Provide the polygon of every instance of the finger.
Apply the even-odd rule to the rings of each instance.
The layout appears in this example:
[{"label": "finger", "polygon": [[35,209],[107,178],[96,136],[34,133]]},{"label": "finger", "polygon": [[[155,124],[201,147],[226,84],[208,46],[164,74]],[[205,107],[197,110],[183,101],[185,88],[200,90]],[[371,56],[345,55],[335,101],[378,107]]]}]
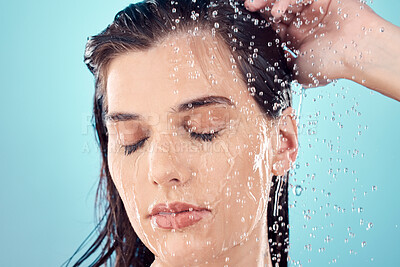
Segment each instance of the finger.
[{"label": "finger", "polygon": [[244,6],[250,11],[254,12],[264,8],[268,5],[272,5],[270,4],[274,1],[272,0],[246,0]]},{"label": "finger", "polygon": [[290,12],[289,8],[286,13],[280,18],[281,22],[282,23],[288,26],[292,24],[291,23],[295,17],[297,15],[292,13],[294,12]]},{"label": "finger", "polygon": [[288,9],[289,3],[292,1],[290,0],[279,0],[275,2],[273,7],[271,11],[272,16],[276,18],[280,18],[286,11]]}]

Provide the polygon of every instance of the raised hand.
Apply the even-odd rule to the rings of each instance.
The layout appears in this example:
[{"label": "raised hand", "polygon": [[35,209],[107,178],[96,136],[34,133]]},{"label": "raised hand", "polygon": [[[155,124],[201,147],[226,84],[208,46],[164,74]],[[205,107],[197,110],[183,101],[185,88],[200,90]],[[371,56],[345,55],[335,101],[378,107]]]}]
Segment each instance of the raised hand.
[{"label": "raised hand", "polygon": [[252,11],[260,11],[265,18],[273,22],[273,26],[287,47],[295,51],[296,57],[288,57],[289,62],[292,66],[295,77],[298,81],[308,87],[323,85],[334,79],[344,78],[353,80],[390,97],[400,100],[400,32],[399,28],[381,18],[369,7],[363,1],[353,0],[245,0],[245,6]]}]

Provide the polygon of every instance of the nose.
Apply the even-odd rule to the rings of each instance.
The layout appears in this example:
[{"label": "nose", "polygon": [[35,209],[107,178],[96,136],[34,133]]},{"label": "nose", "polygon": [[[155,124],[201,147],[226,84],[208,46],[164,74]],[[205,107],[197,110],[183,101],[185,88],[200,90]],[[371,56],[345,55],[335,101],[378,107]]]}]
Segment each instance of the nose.
[{"label": "nose", "polygon": [[178,153],[182,153],[176,150],[172,139],[175,138],[164,135],[159,137],[154,136],[154,138],[151,143],[151,148],[149,154],[149,170],[148,177],[150,182],[155,185],[160,186],[166,187],[183,185],[188,181],[190,177],[188,172],[182,170],[187,165],[182,161],[183,157]]}]

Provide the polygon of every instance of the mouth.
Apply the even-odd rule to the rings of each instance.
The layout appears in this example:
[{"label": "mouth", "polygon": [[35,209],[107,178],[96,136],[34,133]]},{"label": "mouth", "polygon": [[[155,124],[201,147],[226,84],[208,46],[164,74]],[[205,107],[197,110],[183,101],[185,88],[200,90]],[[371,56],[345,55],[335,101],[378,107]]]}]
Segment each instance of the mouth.
[{"label": "mouth", "polygon": [[165,204],[164,203],[155,205],[151,211],[149,216],[152,222],[158,227],[164,229],[180,229],[188,227],[195,224],[207,216],[211,214],[211,210],[186,203],[178,202],[174,202]]}]

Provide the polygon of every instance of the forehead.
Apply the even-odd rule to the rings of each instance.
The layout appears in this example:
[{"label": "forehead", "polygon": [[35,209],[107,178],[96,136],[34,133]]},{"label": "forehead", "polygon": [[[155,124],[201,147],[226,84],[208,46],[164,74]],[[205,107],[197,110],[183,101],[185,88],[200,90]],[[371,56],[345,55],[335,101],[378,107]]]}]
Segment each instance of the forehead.
[{"label": "forehead", "polygon": [[247,86],[243,81],[228,47],[219,39],[207,34],[197,36],[179,35],[169,37],[154,47],[144,51],[134,51],[120,55],[111,61],[108,70],[108,75],[106,81],[108,112],[133,112],[143,114],[151,112],[166,112],[170,107],[178,105],[186,100],[211,95],[221,95],[236,101],[247,101],[250,96],[247,91]]}]

